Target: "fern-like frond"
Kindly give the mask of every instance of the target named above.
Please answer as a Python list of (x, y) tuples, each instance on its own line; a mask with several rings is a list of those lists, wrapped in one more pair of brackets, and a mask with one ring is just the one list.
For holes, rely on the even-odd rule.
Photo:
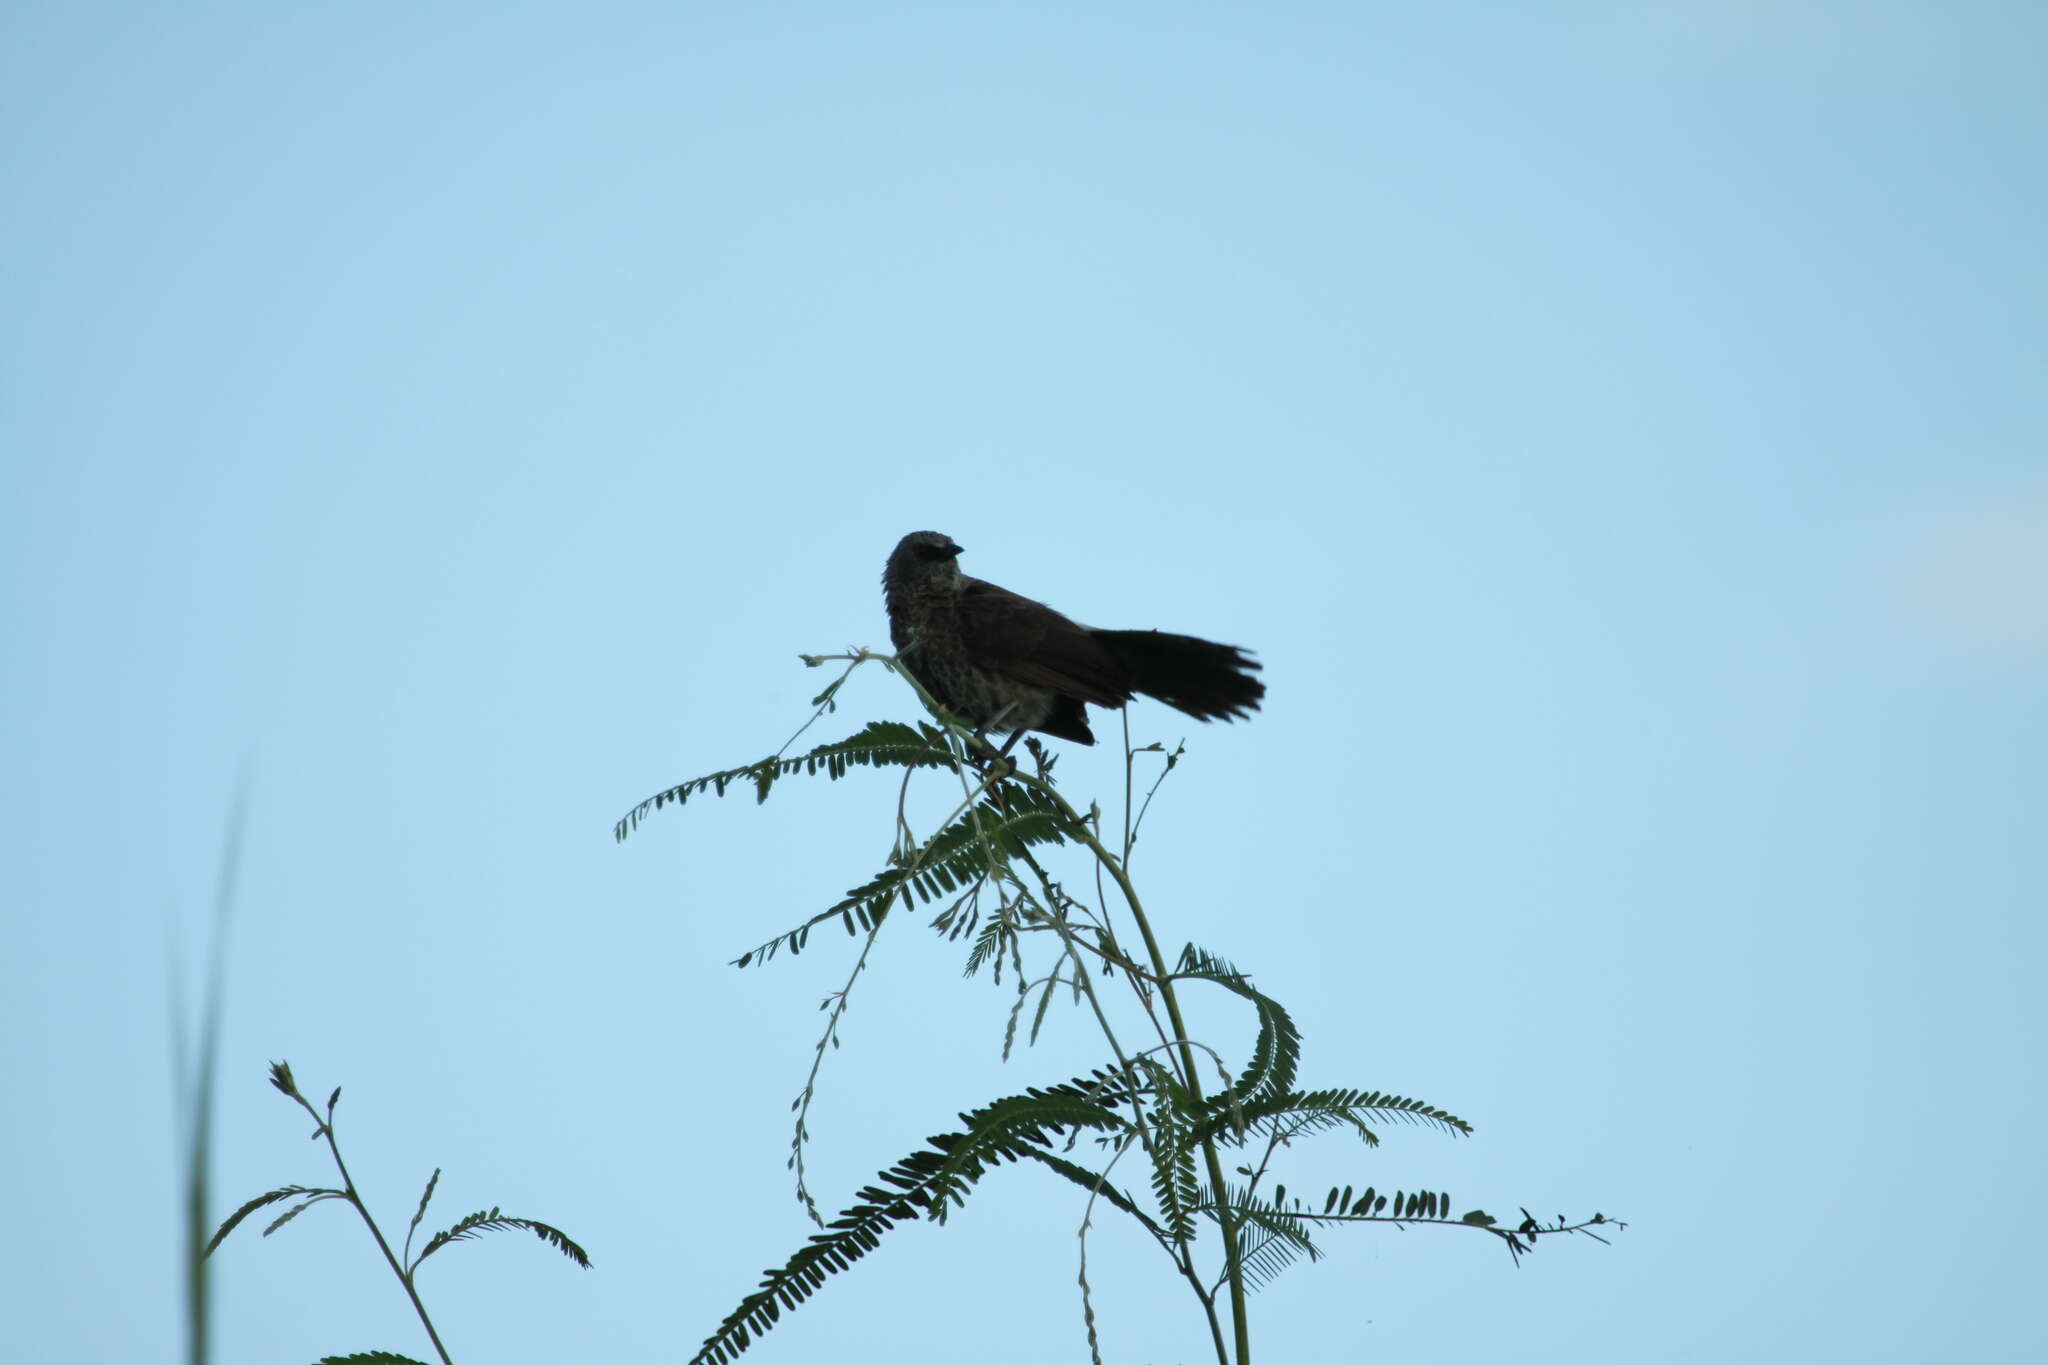
[(1361, 1194), (1354, 1195), (1353, 1186), (1333, 1187), (1327, 1194), (1320, 1214), (1311, 1212), (1297, 1200), (1289, 1211), (1313, 1221), (1355, 1221), (1370, 1220), (1394, 1222), (1421, 1221), (1455, 1221), (1450, 1214), (1451, 1202), (1446, 1192), (1417, 1191), (1382, 1194), (1369, 1185)]
[(497, 1207), (467, 1216), (451, 1227), (435, 1235), (425, 1246), (411, 1265), (415, 1269), (437, 1250), (458, 1241), (471, 1240), (485, 1232), (508, 1229), (529, 1231), (558, 1250), (582, 1268), (590, 1268), (590, 1261), (583, 1249), (559, 1230), (534, 1220), (504, 1216)]
[[(985, 965), (994, 962), (999, 976), (1005, 953), (1017, 942), (1017, 931), (1014, 920), (1007, 912), (991, 915), (976, 935), (969, 952), (964, 969), (964, 975), (973, 976)], [(934, 929), (940, 928), (935, 920)]]
[(926, 1188), (944, 1158), (939, 1152), (918, 1151), (881, 1174), (881, 1179), (898, 1188), (893, 1192), (874, 1184), (859, 1192), (862, 1201), (845, 1210), (779, 1268), (769, 1271), (756, 1291), (742, 1300), (693, 1356), (691, 1365), (718, 1365), (736, 1358), (778, 1321), (782, 1311), (800, 1306), (832, 1275), (850, 1268), (878, 1246), (881, 1235), (895, 1224), (917, 1218), (932, 1199)]
[(881, 1235), (897, 1224), (923, 1216), (942, 1222), (949, 1208), (963, 1203), (971, 1187), (994, 1165), (1047, 1155), (1055, 1138), (1074, 1126), (1122, 1125), (1098, 1103), (1107, 1079), (1100, 1074), (1004, 1099), (962, 1116), (966, 1130), (933, 1136), (927, 1145), (880, 1173), (876, 1183), (858, 1191), (857, 1202), (815, 1235), (781, 1267), (768, 1272), (755, 1292), (747, 1296), (701, 1346), (691, 1365), (718, 1365), (736, 1358), (778, 1321), (783, 1311), (804, 1304), (831, 1276), (851, 1267), (879, 1245)]
[(1190, 1141), (1186, 1115), (1170, 1104), (1156, 1106), (1148, 1117), (1146, 1153), (1151, 1162), (1151, 1185), (1166, 1235), (1176, 1245), (1184, 1244), (1194, 1236), (1194, 1219), (1202, 1196), (1196, 1169), (1196, 1144)]
[(772, 756), (755, 763), (694, 778), (664, 790), (639, 803), (615, 824), (615, 840), (624, 840), (647, 815), (667, 804), (681, 805), (691, 796), (708, 792), (722, 797), (730, 785), (751, 783), (758, 801), (765, 801), (775, 781), (785, 776), (814, 774), (822, 770), (831, 781), (843, 777), (851, 766), (957, 767), (957, 761), (945, 744), (943, 732), (929, 725), (912, 726), (899, 722), (874, 722), (853, 736), (817, 747), (795, 758)]
[(1328, 1089), (1316, 1091), (1262, 1094), (1248, 1097), (1237, 1110), (1224, 1110), (1214, 1104), (1195, 1134), (1197, 1140), (1211, 1137), (1234, 1146), (1240, 1144), (1246, 1131), (1279, 1132), (1286, 1137), (1341, 1126), (1351, 1126), (1367, 1144), (1377, 1145), (1379, 1138), (1366, 1121), (1370, 1118), (1433, 1126), (1455, 1135), (1470, 1135), (1471, 1126), (1458, 1117), (1414, 1099), (1372, 1091)]
[(979, 898), (982, 885), (976, 884), (932, 920), (932, 929), (950, 940), (956, 940), (964, 934), (975, 932), (980, 924), (980, 911)]
[(1306, 1254), (1311, 1261), (1320, 1259), (1321, 1253), (1309, 1234), (1306, 1220), (1297, 1212), (1284, 1207), (1278, 1202), (1260, 1199), (1237, 1187), (1228, 1191), (1229, 1204), (1239, 1231), (1241, 1259), (1249, 1279), (1258, 1287), (1268, 1283), (1299, 1256)]
[(329, 1200), (347, 1198), (341, 1192), (312, 1194), (302, 1202), (292, 1207), (276, 1218), (264, 1228), (262, 1236), (268, 1237), (317, 1203)]
[(1015, 856), (1031, 846), (1065, 839), (1067, 818), (1055, 800), (1031, 788), (1011, 783), (1003, 788), (1001, 798), (986, 797), (926, 841), (903, 862), (885, 869), (864, 885), (851, 890), (838, 903), (739, 957), (738, 966), (767, 961), (782, 949), (801, 952), (813, 927), (835, 918), (841, 920), (850, 935), (871, 931), (898, 901), (907, 909), (977, 886), (990, 874), (992, 850), (997, 857)]
[[(1032, 1088), (1020, 1095), (1010, 1096), (963, 1117), (969, 1125), (950, 1147), (944, 1174), (972, 1175), (965, 1183), (977, 1179), (991, 1151), (1001, 1160), (1015, 1160), (1032, 1146), (1042, 1145), (1042, 1134), (1078, 1130), (1123, 1131), (1129, 1128), (1129, 1121), (1100, 1102), (1102, 1087), (1096, 1077), (1044, 1088)], [(935, 1221), (944, 1221), (948, 1207), (942, 1202), (930, 1211)], [(964, 1184), (953, 1185), (964, 1199)]]
[(1236, 1108), (1255, 1096), (1286, 1092), (1293, 1086), (1301, 1050), (1301, 1036), (1290, 1015), (1278, 1002), (1253, 988), (1248, 977), (1223, 960), (1191, 944), (1184, 947), (1176, 969), (1175, 977), (1210, 981), (1252, 1003), (1260, 1021), (1251, 1060), (1228, 1091), (1216, 1096), (1212, 1103), (1220, 1112)]
[[(226, 1219), (208, 1242), (202, 1254), (209, 1255), (240, 1223), (257, 1210), (283, 1200), (300, 1196), (314, 1196), (324, 1198), (343, 1197), (344, 1191), (333, 1189), (287, 1186), (259, 1195), (246, 1203)], [(304, 1205), (287, 1215), (295, 1215)], [(271, 1231), (279, 1224), (273, 1223)], [(317, 1198), (307, 1202), (317, 1202)]]

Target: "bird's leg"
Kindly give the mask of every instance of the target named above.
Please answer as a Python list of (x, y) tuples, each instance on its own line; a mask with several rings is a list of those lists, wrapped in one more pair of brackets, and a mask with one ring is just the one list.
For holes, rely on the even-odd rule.
[[(985, 745), (988, 733), (998, 728), (1007, 717), (1016, 707), (1017, 703), (1013, 701), (1006, 704), (976, 729), (974, 736), (976, 743)], [(1022, 734), (1021, 730), (1013, 733), (1010, 740), (1001, 752), (1005, 755), (1016, 742), (1017, 735)]]
[[(1012, 702), (1007, 704), (976, 729), (973, 738), (973, 748), (986, 757), (985, 766), (991, 770), (996, 766), (1007, 762), (1008, 756), (1026, 732), (1021, 728), (1012, 732), (1009, 738), (999, 750), (992, 750), (986, 739), (988, 733), (999, 726), (1018, 703)], [(1014, 763), (1008, 769), (1014, 771)]]

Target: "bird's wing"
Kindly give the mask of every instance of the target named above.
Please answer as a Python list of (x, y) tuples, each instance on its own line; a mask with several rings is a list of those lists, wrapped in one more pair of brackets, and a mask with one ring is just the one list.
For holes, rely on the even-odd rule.
[(1124, 664), (1086, 628), (1042, 604), (979, 580), (971, 580), (961, 593), (960, 620), (964, 645), (974, 663), (1027, 684), (1101, 706), (1122, 706), (1131, 696), (1131, 674)]

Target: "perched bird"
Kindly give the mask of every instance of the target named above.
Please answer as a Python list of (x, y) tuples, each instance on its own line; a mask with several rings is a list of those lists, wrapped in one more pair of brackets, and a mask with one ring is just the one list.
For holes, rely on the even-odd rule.
[(1083, 703), (1121, 709), (1135, 693), (1151, 696), (1199, 720), (1237, 719), (1258, 708), (1266, 687), (1250, 673), (1261, 666), (1238, 647), (1152, 630), (1102, 630), (1081, 625), (1045, 605), (961, 573), (956, 561), (963, 549), (941, 532), (917, 531), (902, 538), (889, 558), (883, 578), (892, 641), (902, 663), (941, 706), (987, 730), (1012, 733), (1034, 730), (1084, 744), (1094, 744)]

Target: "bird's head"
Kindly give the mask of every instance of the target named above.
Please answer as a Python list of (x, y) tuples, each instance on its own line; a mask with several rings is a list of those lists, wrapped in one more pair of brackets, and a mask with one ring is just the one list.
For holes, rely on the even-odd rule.
[(958, 582), (961, 575), (956, 560), (963, 549), (945, 534), (932, 531), (915, 531), (903, 537), (890, 556), (884, 575), (885, 583), (950, 585)]

